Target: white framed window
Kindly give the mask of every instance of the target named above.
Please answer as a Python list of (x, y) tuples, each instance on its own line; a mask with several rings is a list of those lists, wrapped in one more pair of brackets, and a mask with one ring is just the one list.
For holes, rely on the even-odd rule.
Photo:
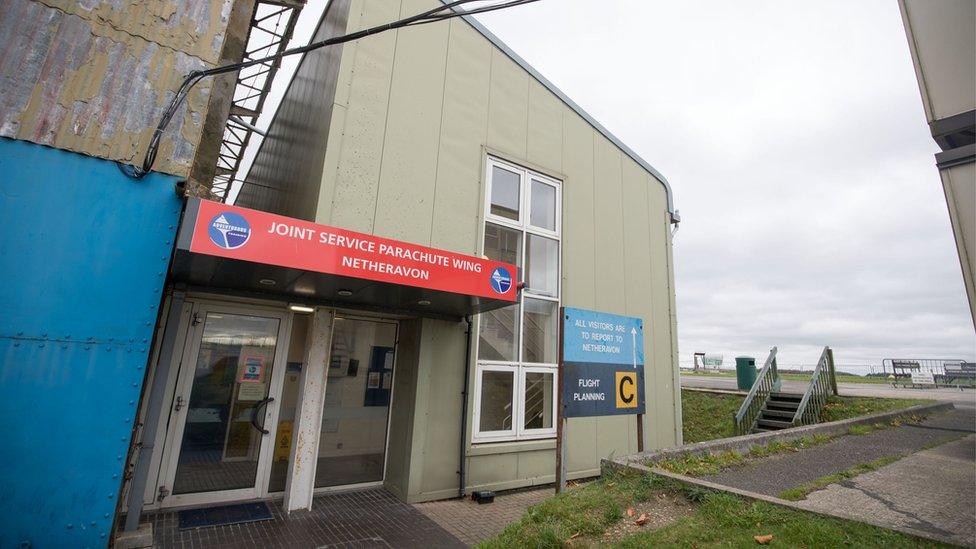
[(558, 318), (561, 278), (561, 183), (549, 177), (493, 157), (488, 157), (483, 254), (489, 258), (515, 265), (518, 270), (518, 281), (526, 283), (518, 302), (508, 307), (481, 314), (478, 342), (473, 421), (473, 443), (550, 438), (555, 437), (558, 346)]

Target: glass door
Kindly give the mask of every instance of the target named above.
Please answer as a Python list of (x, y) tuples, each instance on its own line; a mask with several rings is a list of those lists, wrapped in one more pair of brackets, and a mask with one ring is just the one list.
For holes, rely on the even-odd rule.
[(202, 304), (195, 307), (170, 417), (170, 425), (167, 494), (162, 502), (163, 506), (186, 505), (257, 498), (263, 496), (267, 489), (267, 472), (272, 454), (278, 403), (275, 398), (280, 395), (284, 354), (279, 350), (287, 346), (289, 315), (283, 312), (240, 309), (236, 307)]
[(381, 482), (384, 478), (389, 416), (391, 405), (397, 331), (397, 324), (393, 322), (337, 316), (334, 322), (314, 486), (319, 488)]

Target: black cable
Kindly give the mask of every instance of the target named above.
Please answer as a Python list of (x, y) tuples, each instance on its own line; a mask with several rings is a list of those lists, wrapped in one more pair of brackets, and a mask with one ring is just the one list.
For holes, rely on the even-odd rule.
[(120, 170), (131, 178), (140, 179), (150, 172), (155, 161), (161, 139), (163, 133), (194, 85), (207, 76), (213, 76), (232, 72), (271, 61), (275, 61), (287, 56), (308, 52), (328, 46), (340, 44), (395, 29), (437, 22), (461, 16), (478, 14), (535, 2), (539, 0), (511, 0), (465, 11), (455, 11), (454, 7), (473, 2), (482, 2), (486, 0), (457, 0), (412, 16), (345, 35), (324, 40), (288, 50), (266, 57), (192, 72), (188, 74), (163, 112), (151, 138), (141, 167), (122, 163), (118, 163)]

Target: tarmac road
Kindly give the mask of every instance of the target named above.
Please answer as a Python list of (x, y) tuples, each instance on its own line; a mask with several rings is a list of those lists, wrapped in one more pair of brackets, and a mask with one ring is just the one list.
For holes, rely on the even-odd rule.
[[(885, 398), (929, 399), (952, 402), (956, 408), (965, 409), (976, 409), (976, 392), (972, 389), (944, 388), (919, 389), (894, 387), (884, 384), (850, 383), (838, 383), (838, 391), (843, 396), (851, 396)], [(681, 378), (681, 385), (685, 387), (706, 388), (736, 391), (736, 379), (732, 377), (708, 376), (695, 376), (682, 373)], [(809, 382), (804, 381), (782, 380), (782, 390), (786, 392), (804, 393)]]

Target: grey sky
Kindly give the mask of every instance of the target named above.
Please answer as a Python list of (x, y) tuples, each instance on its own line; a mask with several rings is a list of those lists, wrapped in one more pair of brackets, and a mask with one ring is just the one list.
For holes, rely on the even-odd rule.
[[(933, 153), (938, 150), (929, 135), (896, 1), (700, 2), (545, 0), (478, 19), (670, 180), (683, 221), (674, 244), (681, 364), (689, 364), (695, 350), (724, 355), (752, 354), (761, 360), (772, 345), (780, 347), (781, 364), (813, 363), (824, 343), (833, 346), (839, 364), (878, 364), (886, 356), (974, 359), (976, 342)], [(296, 39), (305, 40), (322, 7), (311, 0)]]

